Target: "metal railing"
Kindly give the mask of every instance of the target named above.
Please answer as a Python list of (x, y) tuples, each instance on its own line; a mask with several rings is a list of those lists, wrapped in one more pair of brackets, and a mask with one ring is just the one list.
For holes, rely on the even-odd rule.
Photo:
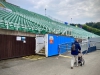
[(59, 44), (58, 47), (58, 52), (59, 54), (63, 54), (71, 50), (71, 47), (72, 43), (62, 43), (64, 44)]

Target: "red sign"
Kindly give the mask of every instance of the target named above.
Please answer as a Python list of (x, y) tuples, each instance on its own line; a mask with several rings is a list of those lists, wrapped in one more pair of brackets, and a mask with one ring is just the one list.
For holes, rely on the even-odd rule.
[(54, 40), (53, 36), (51, 36), (49, 37), (49, 41), (51, 44), (55, 41)]

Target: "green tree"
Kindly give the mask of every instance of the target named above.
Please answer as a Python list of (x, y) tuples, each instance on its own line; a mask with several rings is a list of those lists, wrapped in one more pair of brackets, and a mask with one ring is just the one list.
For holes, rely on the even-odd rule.
[(100, 30), (89, 26), (87, 25), (83, 25), (83, 27), (82, 28), (87, 31), (91, 32), (95, 34), (100, 35)]

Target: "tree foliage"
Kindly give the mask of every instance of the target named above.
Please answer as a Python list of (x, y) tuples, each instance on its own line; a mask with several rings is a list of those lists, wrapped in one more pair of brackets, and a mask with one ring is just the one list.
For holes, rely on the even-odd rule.
[(93, 22), (88, 22), (90, 23), (86, 23), (86, 25), (94, 28), (100, 29), (100, 22), (95, 22), (97, 23)]
[(94, 28), (87, 25), (83, 25), (82, 29), (83, 28), (85, 30), (95, 34), (100, 35), (100, 29)]
[(91, 22), (87, 23), (85, 25), (77, 24), (70, 24), (70, 25), (75, 26), (77, 25), (77, 27), (83, 26), (82, 27), (83, 29), (90, 32), (95, 34), (100, 35), (100, 22)]

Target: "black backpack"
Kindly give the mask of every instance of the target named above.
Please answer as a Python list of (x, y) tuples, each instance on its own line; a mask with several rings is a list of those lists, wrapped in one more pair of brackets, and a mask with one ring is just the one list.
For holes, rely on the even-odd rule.
[(75, 43), (73, 43), (71, 47), (71, 50), (74, 51), (75, 51)]

